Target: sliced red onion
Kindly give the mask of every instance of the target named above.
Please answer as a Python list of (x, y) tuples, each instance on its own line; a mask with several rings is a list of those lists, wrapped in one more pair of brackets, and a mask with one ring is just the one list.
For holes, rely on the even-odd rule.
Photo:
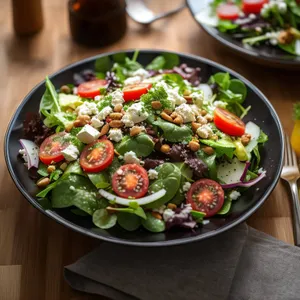
[(256, 184), (262, 179), (266, 176), (266, 172), (262, 172), (258, 177), (254, 179), (247, 182), (241, 182), (241, 181), (236, 183), (226, 184), (221, 184), (221, 185), (223, 189), (227, 189), (239, 187), (245, 187), (247, 188), (252, 186)]
[(39, 147), (33, 142), (29, 140), (23, 139), (21, 139), (19, 140), (23, 148), (24, 149), (28, 159), (27, 166), (28, 164), (28, 169), (32, 168), (33, 167), (38, 168), (39, 162)]
[(251, 163), (250, 162), (246, 162), (245, 164), (245, 168), (242, 175), (241, 174), (240, 181), (243, 182), (245, 180), (247, 173), (249, 166), (250, 168)]

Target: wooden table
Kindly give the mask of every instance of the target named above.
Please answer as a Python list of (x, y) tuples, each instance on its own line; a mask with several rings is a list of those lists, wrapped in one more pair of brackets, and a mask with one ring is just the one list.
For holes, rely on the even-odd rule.
[[(130, 21), (127, 35), (119, 42), (109, 47), (96, 49), (90, 49), (74, 44), (69, 36), (66, 2), (60, 0), (44, 1), (44, 8), (46, 24), (42, 32), (30, 39), (16, 39), (12, 29), (10, 1), (0, 0), (0, 91), (2, 107), (0, 111), (1, 129), (1, 149), (3, 149), (3, 140), (7, 124), (19, 104), (32, 87), (49, 74), (72, 62), (103, 52), (120, 49), (135, 48), (156, 48), (186, 52), (209, 58), (235, 70), (250, 80), (270, 99), (279, 115), (286, 132), (290, 133), (293, 125), (292, 116), (292, 103), (299, 100), (299, 88), (296, 73), (271, 69), (253, 64), (228, 52), (222, 47), (214, 43), (199, 27), (192, 18), (187, 9), (169, 19), (158, 21), (148, 30)], [(24, 299), (28, 300), (39, 299), (95, 299), (93, 297), (72, 291), (64, 281), (62, 274), (63, 266), (73, 262), (93, 248), (99, 242), (74, 232), (54, 222), (37, 211), (22, 197), (9, 176), (2, 154), (0, 158), (1, 164), (0, 177), (1, 186), (0, 193), (0, 299), (5, 300)], [(265, 203), (251, 218), (248, 223), (254, 227), (286, 242), (293, 243), (289, 201), (287, 194), (280, 182), (271, 196)], [(171, 1), (151, 1), (156, 9), (166, 9)]]

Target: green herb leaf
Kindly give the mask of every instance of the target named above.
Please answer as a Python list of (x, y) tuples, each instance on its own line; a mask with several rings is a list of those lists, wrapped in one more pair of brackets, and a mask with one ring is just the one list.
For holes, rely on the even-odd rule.
[(107, 172), (103, 171), (99, 173), (87, 173), (88, 177), (95, 186), (96, 188), (101, 189), (106, 189), (110, 187), (111, 185), (109, 179), (109, 175)]
[(231, 31), (239, 27), (238, 26), (238, 25), (229, 20), (218, 20), (218, 24), (217, 27), (219, 31), (224, 32)]
[(163, 56), (165, 60), (165, 64), (163, 68), (166, 69), (171, 69), (180, 64), (180, 60), (178, 55), (173, 53), (166, 52), (161, 55)]
[(261, 129), (260, 134), (258, 138), (257, 141), (258, 144), (263, 144), (268, 141), (268, 137)]
[(114, 214), (109, 214), (106, 209), (98, 209), (100, 210), (96, 210), (93, 215), (93, 223), (98, 227), (102, 229), (108, 229), (114, 227), (117, 221), (117, 216)]
[(118, 224), (123, 228), (128, 231), (134, 231), (138, 229), (140, 227), (141, 223), (141, 219), (136, 215), (124, 212), (120, 212), (117, 216)]
[[(216, 158), (217, 156), (215, 152), (213, 155), (207, 155), (204, 151), (200, 150), (197, 152), (197, 156), (207, 165), (209, 174), (209, 178), (214, 179), (212, 180), (217, 180), (217, 171)], [(223, 150), (222, 152), (224, 152)], [(231, 155), (230, 153), (229, 155)]]
[(227, 214), (230, 210), (232, 203), (231, 199), (228, 197), (226, 197), (223, 205), (221, 209), (217, 214), (219, 215), (223, 215)]
[(162, 56), (158, 56), (154, 58), (151, 63), (146, 66), (146, 69), (149, 70), (159, 70), (163, 69), (166, 62), (165, 58)]
[(230, 82), (229, 86), (229, 90), (236, 94), (242, 95), (242, 100), (243, 102), (247, 95), (247, 89), (244, 83), (241, 81), (237, 79), (232, 79)]
[(46, 77), (45, 82), (46, 90), (41, 100), (40, 105), (39, 111), (42, 112), (46, 110), (49, 111), (49, 110), (53, 112), (60, 112), (61, 110), (59, 105), (58, 96), (54, 86), (48, 77)]
[(47, 177), (48, 176), (48, 172), (47, 170), (48, 166), (44, 164), (41, 162), (40, 161), (37, 173), (43, 177)]
[(206, 140), (202, 139), (201, 142), (202, 143), (211, 147), (215, 149), (217, 157), (221, 157), (221, 156), (225, 155), (230, 158), (232, 158), (235, 150), (236, 148), (235, 144), (227, 139), (220, 139), (216, 141), (210, 140)]
[(63, 172), (62, 170), (58, 169), (54, 170), (50, 175), (50, 180), (57, 181), (60, 177)]
[(155, 232), (156, 233), (165, 231), (165, 222), (156, 218), (149, 212), (146, 213), (147, 218), (146, 220), (142, 220), (142, 224), (144, 228), (151, 232)]
[(112, 57), (113, 61), (117, 63), (123, 63), (125, 62), (126, 54), (124, 53), (115, 53), (117, 54), (113, 54)]
[(107, 56), (103, 56), (105, 57), (101, 57), (97, 59), (96, 58), (95, 65), (95, 71), (98, 72), (105, 73), (111, 69), (111, 61), (109, 57)]
[(166, 109), (167, 108), (171, 109), (172, 108), (172, 104), (170, 100), (168, 100), (168, 95), (167, 93), (163, 87), (157, 87), (159, 88), (154, 88), (150, 89), (148, 93), (143, 95), (140, 99), (140, 101), (144, 103), (144, 105), (145, 109), (149, 112), (153, 110), (151, 105), (152, 101), (160, 101), (160, 102), (162, 105), (162, 109)]

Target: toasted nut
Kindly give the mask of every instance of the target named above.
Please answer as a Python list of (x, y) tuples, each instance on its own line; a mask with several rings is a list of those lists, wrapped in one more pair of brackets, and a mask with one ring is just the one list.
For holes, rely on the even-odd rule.
[(218, 136), (214, 134), (215, 135), (212, 135), (210, 139), (216, 141), (220, 138)]
[(61, 164), (60, 167), (61, 170), (65, 171), (66, 167), (67, 169), (68, 164), (65, 162)]
[(142, 132), (142, 128), (137, 126), (135, 126), (131, 128), (130, 131), (130, 136), (135, 136)]
[(106, 124), (102, 127), (102, 128), (100, 132), (100, 137), (107, 134), (109, 130), (110, 126), (108, 123)]
[(200, 126), (201, 128), (201, 124), (199, 123), (193, 122), (191, 123), (192, 129), (195, 133)]
[(244, 134), (241, 138), (241, 143), (245, 146), (247, 146), (249, 143), (251, 139), (251, 135), (249, 134)]
[(112, 120), (109, 124), (110, 127), (115, 128), (120, 128), (125, 125), (119, 120)]
[(164, 153), (168, 153), (170, 150), (170, 146), (166, 144), (165, 144), (161, 146), (160, 151)]
[(47, 171), (49, 174), (56, 170), (56, 167), (54, 165), (50, 165), (47, 167)]
[(161, 101), (152, 101), (151, 104), (152, 108), (156, 110), (161, 109), (162, 105), (160, 102)]
[(162, 217), (158, 212), (152, 211), (151, 213), (154, 218), (161, 220), (162, 218)]
[(172, 121), (176, 124), (179, 125), (183, 124), (183, 118), (179, 115)]
[(61, 93), (70, 94), (71, 92), (70, 86), (69, 88), (67, 85), (63, 85), (62, 87), (61, 85), (60, 91)]
[(173, 111), (170, 109), (165, 109), (162, 111), (168, 115), (171, 115)]
[(184, 90), (183, 95), (184, 96), (189, 96), (191, 93), (191, 91), (189, 90)]
[(81, 121), (79, 120), (75, 120), (73, 124), (73, 127), (82, 127), (83, 126)]
[(71, 108), (67, 108), (66, 111), (68, 113), (72, 113), (73, 111), (73, 109)]
[(74, 123), (72, 123), (68, 124), (65, 128), (66, 133), (67, 132), (70, 132), (74, 126)]
[(202, 125), (207, 124), (207, 122), (208, 122), (206, 118), (202, 116), (197, 116), (197, 122), (201, 124)]
[(187, 102), (188, 104), (192, 104), (193, 102), (193, 100), (191, 96), (184, 96), (184, 98)]
[(161, 115), (162, 118), (167, 121), (172, 122), (173, 122), (173, 121), (172, 117), (167, 114), (164, 112), (162, 112)]
[(294, 36), (290, 30), (285, 30), (287, 31), (281, 31), (279, 34), (278, 38), (278, 42), (281, 44), (290, 44), (295, 38)]
[(173, 111), (171, 115), (170, 115), (173, 119), (177, 117), (178, 115), (178, 113), (174, 111), (174, 113)]
[(177, 205), (172, 203), (168, 203), (167, 208), (174, 210), (177, 208)]
[(190, 149), (194, 152), (198, 151), (200, 148), (200, 144), (198, 142), (194, 141), (190, 141), (189, 144), (188, 143)]
[(108, 116), (113, 120), (121, 120), (123, 116), (123, 114), (118, 112), (113, 112), (115, 113), (112, 113)]
[(81, 127), (85, 125), (90, 123), (91, 119), (90, 116), (86, 115), (81, 115), (79, 116), (78, 116), (76, 120), (74, 122), (74, 127)]
[(201, 149), (208, 155), (210, 155), (214, 154), (214, 149), (212, 147), (206, 146)]
[(121, 112), (123, 107), (122, 104), (116, 104), (114, 107), (114, 112)]
[(201, 110), (201, 115), (204, 116), (208, 113), (207, 112), (206, 110)]
[(47, 176), (46, 178), (43, 178), (38, 181), (37, 184), (38, 187), (45, 187), (50, 184), (50, 180)]
[(205, 114), (205, 118), (208, 122), (212, 122), (214, 118), (212, 115), (208, 114), (206, 116)]

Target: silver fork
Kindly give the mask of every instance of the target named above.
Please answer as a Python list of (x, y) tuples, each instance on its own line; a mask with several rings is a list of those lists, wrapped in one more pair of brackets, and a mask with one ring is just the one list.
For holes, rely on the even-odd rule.
[(281, 175), (281, 178), (287, 181), (290, 187), (292, 196), (292, 201), (293, 210), (292, 208), (293, 218), (293, 222), (294, 240), (296, 246), (300, 246), (300, 207), (298, 189), (297, 182), (300, 177), (300, 174), (297, 162), (297, 158), (295, 153), (291, 146), (289, 138), (286, 134), (285, 137), (285, 147), (284, 164)]

